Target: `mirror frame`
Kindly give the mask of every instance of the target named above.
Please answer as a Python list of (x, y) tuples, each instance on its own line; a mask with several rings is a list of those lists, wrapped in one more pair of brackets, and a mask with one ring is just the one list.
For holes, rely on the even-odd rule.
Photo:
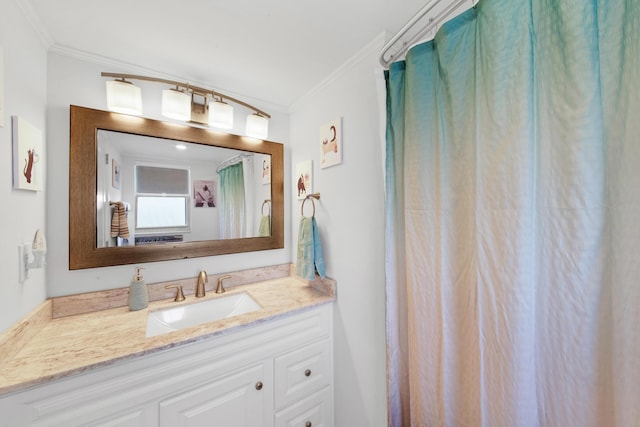
[[(230, 134), (219, 133), (212, 130), (71, 105), (70, 110), (69, 215), (69, 270), (202, 257), (217, 255), (284, 248), (284, 146), (277, 142), (257, 140)], [(270, 237), (258, 237), (118, 247), (97, 248), (97, 135), (99, 129), (182, 141), (271, 155), (271, 210), (272, 232)]]

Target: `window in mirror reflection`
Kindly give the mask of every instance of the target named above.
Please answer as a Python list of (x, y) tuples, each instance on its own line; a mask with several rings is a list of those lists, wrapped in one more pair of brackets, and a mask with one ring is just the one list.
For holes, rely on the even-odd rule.
[(152, 228), (157, 229), (184, 227), (188, 227), (187, 203), (185, 197), (175, 196), (153, 196), (137, 195), (137, 209), (136, 226), (137, 230)]
[(156, 232), (176, 232), (189, 230), (190, 169), (139, 164), (135, 166), (136, 232), (152, 231)]

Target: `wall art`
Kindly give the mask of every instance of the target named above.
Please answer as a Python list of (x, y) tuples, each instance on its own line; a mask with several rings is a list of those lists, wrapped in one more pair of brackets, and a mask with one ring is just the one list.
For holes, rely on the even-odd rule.
[(216, 182), (211, 180), (194, 180), (194, 207), (216, 207), (215, 194)]
[(320, 128), (320, 148), (321, 152), (320, 163), (321, 168), (325, 168), (342, 163), (342, 157), (343, 145), (341, 129), (341, 118), (336, 118)]
[(309, 194), (313, 193), (312, 160), (308, 160), (297, 163), (296, 168), (296, 175), (294, 181), (296, 184), (296, 191), (298, 199), (303, 199)]
[(267, 155), (263, 161), (262, 168), (262, 184), (270, 184), (271, 182), (271, 157)]
[(37, 128), (25, 120), (16, 116), (12, 116), (13, 167), (13, 187), (19, 189), (37, 191), (42, 191), (44, 184), (44, 156), (42, 136), (42, 132)]

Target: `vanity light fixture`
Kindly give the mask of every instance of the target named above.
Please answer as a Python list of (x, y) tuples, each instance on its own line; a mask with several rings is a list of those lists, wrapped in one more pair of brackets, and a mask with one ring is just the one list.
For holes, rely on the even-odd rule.
[(162, 114), (167, 117), (178, 120), (187, 121), (191, 119), (191, 96), (182, 91), (177, 88), (173, 89), (166, 89), (162, 91)]
[(207, 95), (204, 95), (193, 92), (191, 95), (191, 104), (190, 121), (196, 123), (207, 125), (209, 124), (208, 120), (209, 116), (208, 108)]
[(268, 134), (268, 119), (258, 113), (247, 116), (246, 131), (247, 136), (254, 138), (261, 139), (266, 139)]
[(140, 115), (142, 114), (142, 107), (141, 88), (122, 78), (120, 80), (108, 81), (106, 86), (107, 96), (107, 106), (109, 110), (125, 114)]
[(226, 103), (221, 100), (214, 100), (209, 103), (209, 124), (212, 126), (224, 129), (229, 129), (233, 128), (233, 107), (227, 103)]
[(102, 72), (102, 77), (114, 78), (115, 80), (106, 82), (107, 86), (107, 106), (109, 110), (129, 114), (142, 115), (141, 89), (133, 84), (128, 80), (138, 80), (149, 81), (163, 84), (173, 87), (162, 91), (162, 114), (173, 119), (184, 121), (188, 121), (223, 129), (233, 129), (234, 117), (234, 107), (228, 103), (237, 104), (250, 110), (254, 113), (247, 116), (246, 135), (253, 138), (264, 139), (268, 138), (268, 120), (271, 116), (265, 112), (243, 101), (223, 94), (216, 91), (166, 79), (137, 75)]

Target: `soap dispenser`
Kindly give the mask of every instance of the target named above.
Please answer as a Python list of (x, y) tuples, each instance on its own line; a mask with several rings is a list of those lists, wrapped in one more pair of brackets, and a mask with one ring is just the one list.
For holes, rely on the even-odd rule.
[(144, 280), (142, 276), (140, 271), (143, 267), (136, 267), (136, 273), (133, 280), (130, 285), (129, 290), (129, 308), (131, 311), (135, 311), (143, 309), (147, 307), (149, 300), (148, 291)]

